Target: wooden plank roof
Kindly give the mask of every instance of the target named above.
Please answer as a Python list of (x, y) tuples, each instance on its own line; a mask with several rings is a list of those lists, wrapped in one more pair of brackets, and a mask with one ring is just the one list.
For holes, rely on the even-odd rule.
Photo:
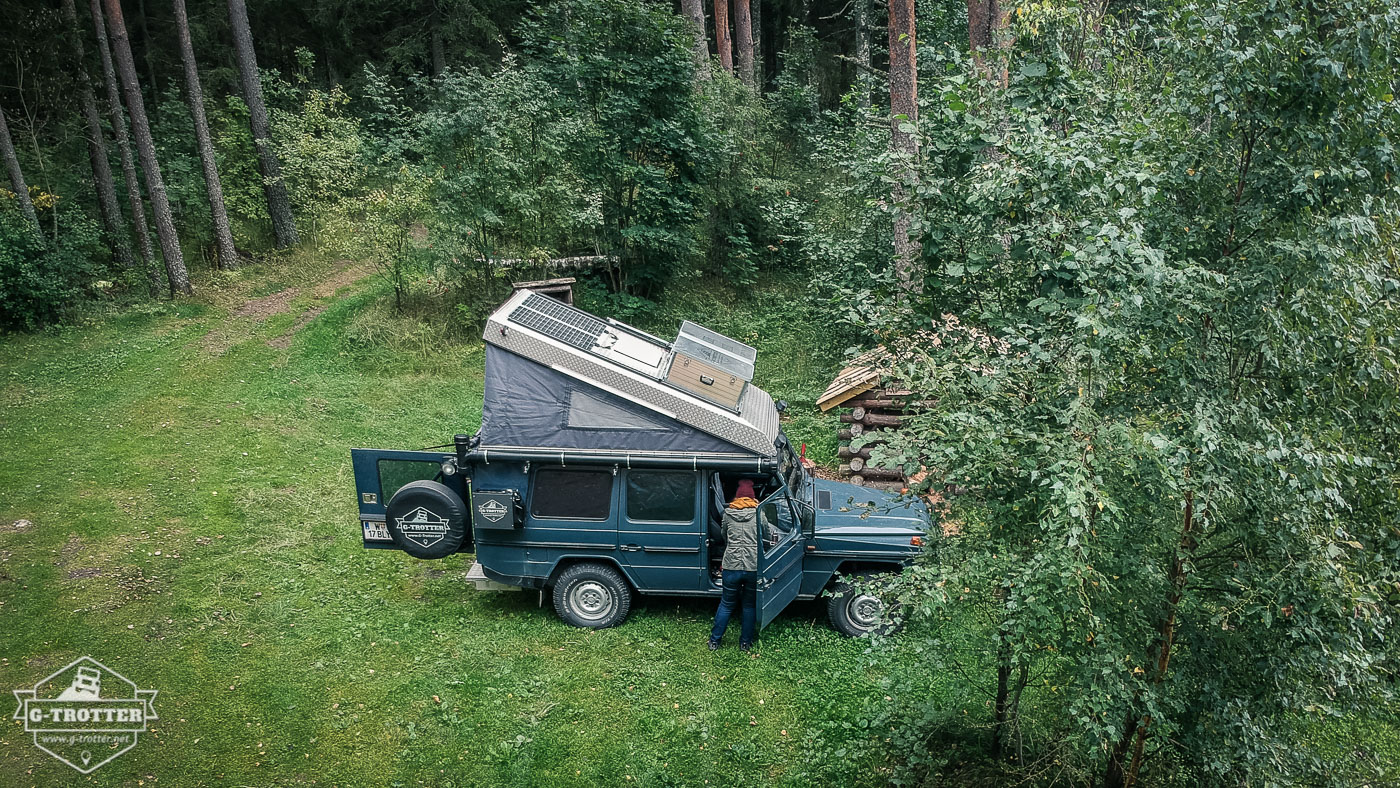
[(878, 361), (888, 352), (882, 347), (877, 347), (858, 356), (838, 374), (818, 400), (817, 405), (824, 412), (836, 407), (848, 400), (877, 386), (880, 382), (880, 373), (878, 369)]

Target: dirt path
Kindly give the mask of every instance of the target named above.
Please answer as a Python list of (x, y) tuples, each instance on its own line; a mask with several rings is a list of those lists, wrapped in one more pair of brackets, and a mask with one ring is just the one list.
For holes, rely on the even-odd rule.
[(311, 305), (285, 333), (266, 341), (267, 345), (280, 349), (288, 349), (295, 334), (324, 312), (337, 292), (364, 279), (373, 271), (371, 265), (344, 260), (338, 263), (327, 278), (312, 286), (287, 288), (271, 295), (246, 300), (230, 312), (229, 318), (202, 338), (200, 345), (204, 351), (214, 355), (222, 355), (236, 345), (251, 338), (257, 327), (272, 317), (291, 312), (295, 301), (299, 298), (308, 295), (323, 302)]

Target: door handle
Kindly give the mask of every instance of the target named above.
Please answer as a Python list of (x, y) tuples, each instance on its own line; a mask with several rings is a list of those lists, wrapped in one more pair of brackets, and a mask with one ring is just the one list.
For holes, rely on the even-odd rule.
[(621, 551), (638, 551), (641, 549), (639, 545), (633, 544), (627, 544), (620, 547)]

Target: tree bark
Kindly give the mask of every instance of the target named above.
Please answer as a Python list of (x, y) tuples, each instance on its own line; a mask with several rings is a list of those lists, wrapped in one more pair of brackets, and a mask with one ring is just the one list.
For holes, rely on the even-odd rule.
[(752, 47), (754, 63), (753, 67), (754, 83), (756, 89), (761, 90), (765, 84), (765, 66), (762, 45), (763, 38), (762, 29), (762, 0), (750, 0)]
[(69, 27), (67, 31), (73, 47), (73, 65), (78, 77), (78, 105), (83, 111), (83, 122), (87, 128), (88, 160), (92, 166), (92, 186), (97, 192), (97, 209), (102, 218), (102, 229), (106, 236), (106, 244), (123, 269), (129, 269), (137, 263), (132, 257), (132, 246), (122, 225), (122, 210), (116, 201), (116, 183), (112, 183), (112, 164), (106, 160), (106, 138), (102, 132), (102, 117), (97, 110), (97, 98), (92, 92), (92, 82), (88, 80), (87, 67), (83, 62), (83, 39), (78, 33), (78, 11), (72, 0), (63, 0), (63, 20)]
[(119, 0), (103, 0), (109, 24), (112, 48), (117, 70), (127, 102), (138, 154), (145, 176), (147, 192), (150, 197), (171, 294), (192, 294), (192, 289), (174, 225), (147, 117)]
[(295, 245), (299, 240), (289, 199), (276, 154), (273, 149), (268, 114), (263, 98), (255, 53), (244, 0), (227, 0), (235, 46), (235, 55), (245, 101), (250, 111), (250, 125), (277, 246), (283, 248)]
[(1003, 744), (1010, 696), (1011, 656), (1011, 644), (1007, 633), (1003, 630), (999, 635), (996, 663), (997, 685), (993, 708), (994, 718), (991, 731), (990, 756), (993, 761), (1000, 761), (1003, 756)]
[[(1167, 677), (1177, 626), (1177, 615), (1188, 578), (1190, 562), (1197, 545), (1195, 528), (1197, 520), (1194, 508), (1194, 491), (1188, 490), (1184, 496), (1184, 512), (1181, 534), (1168, 568), (1169, 588), (1158, 633), (1148, 651), (1147, 662), (1153, 666), (1150, 682), (1154, 688), (1160, 686)], [(1145, 743), (1149, 737), (1152, 718), (1148, 715), (1133, 712), (1124, 722), (1122, 736), (1111, 752), (1104, 779), (1105, 788), (1131, 788), (1136, 784), (1141, 767)]]
[(1004, 87), (1008, 80), (1007, 65), (1003, 56), (999, 66), (989, 65), (985, 58), (986, 49), (994, 47), (1002, 51), (1009, 46), (1009, 41), (1001, 33), (1005, 30), (1009, 17), (1009, 9), (1003, 10), (999, 0), (967, 0), (968, 24), (970, 49), (979, 72), (987, 79), (997, 81)]
[(735, 16), (734, 20), (736, 44), (738, 55), (738, 65), (740, 81), (751, 87), (755, 84), (754, 75), (754, 45), (750, 12), (750, 0), (734, 0)]
[(148, 82), (151, 100), (156, 108), (157, 118), (159, 111), (159, 88), (153, 63), (154, 44), (150, 31), (145, 5), (145, 0), (137, 0), (141, 31), (143, 56), (148, 73)]
[(161, 277), (154, 264), (154, 255), (129, 136), (112, 59), (100, 0), (89, 0), (89, 9), (94, 25), (104, 80), (111, 124), (115, 137), (137, 241), (137, 250), (147, 277), (151, 296), (157, 296), (161, 288)]
[(442, 18), (436, 2), (433, 2), (430, 17), (430, 42), (431, 76), (434, 80), (440, 77), (445, 68), (445, 48), (443, 36), (441, 30)]
[(11, 183), (11, 187), (15, 194), (22, 212), (36, 237), (43, 239), (42, 231), (14, 148), (7, 121), (2, 110), (0, 110), (0, 154), (4, 159)]
[(922, 246), (910, 237), (910, 201), (906, 192), (906, 185), (912, 185), (916, 176), (913, 166), (918, 156), (918, 141), (916, 135), (901, 128), (905, 123), (917, 127), (918, 118), (917, 103), (916, 33), (914, 0), (889, 0), (889, 28), (891, 127), (891, 149), (897, 159), (893, 193), (894, 203), (894, 236), (895, 268), (900, 287), (907, 294), (919, 293), (922, 288), (922, 275), (916, 270)]
[(86, 138), (100, 216), (110, 250), (123, 268), (131, 268), (135, 265), (117, 198), (95, 96), (84, 62), (84, 53), (78, 25), (74, 0), (63, 0), (61, 9), (68, 28), (66, 32), (71, 39), (79, 91), (79, 101), (86, 128)]
[(733, 74), (734, 71), (729, 18), (729, 0), (714, 0), (714, 21), (716, 34), (716, 47), (719, 55), (721, 66), (726, 72)]
[(184, 0), (172, 0), (177, 29), (177, 34), (185, 75), (188, 99), (209, 202), (215, 243), (217, 264), (220, 269), (230, 271), (239, 268), (225, 205), (219, 173), (203, 104), (203, 95), (191, 39)]
[(853, 0), (854, 4), (856, 28), (855, 57), (857, 68), (855, 83), (857, 104), (862, 110), (871, 107), (873, 90), (872, 77), (872, 55), (870, 29), (871, 25), (869, 0)]
[(681, 4), (683, 13), (690, 23), (694, 37), (694, 52), (697, 80), (707, 80), (711, 79), (710, 68), (710, 55), (707, 40), (702, 0), (681, 0)]

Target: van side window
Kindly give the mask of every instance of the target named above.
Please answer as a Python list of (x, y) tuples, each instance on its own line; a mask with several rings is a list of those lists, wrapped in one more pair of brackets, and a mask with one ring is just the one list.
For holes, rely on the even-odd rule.
[(627, 478), (627, 518), (633, 521), (652, 521), (682, 523), (693, 522), (695, 514), (695, 474), (686, 472), (646, 471), (630, 471)]
[(539, 470), (535, 475), (531, 499), (531, 512), (534, 517), (549, 519), (572, 519), (603, 520), (608, 519), (611, 510), (612, 472), (608, 471), (580, 470), (547, 468)]

